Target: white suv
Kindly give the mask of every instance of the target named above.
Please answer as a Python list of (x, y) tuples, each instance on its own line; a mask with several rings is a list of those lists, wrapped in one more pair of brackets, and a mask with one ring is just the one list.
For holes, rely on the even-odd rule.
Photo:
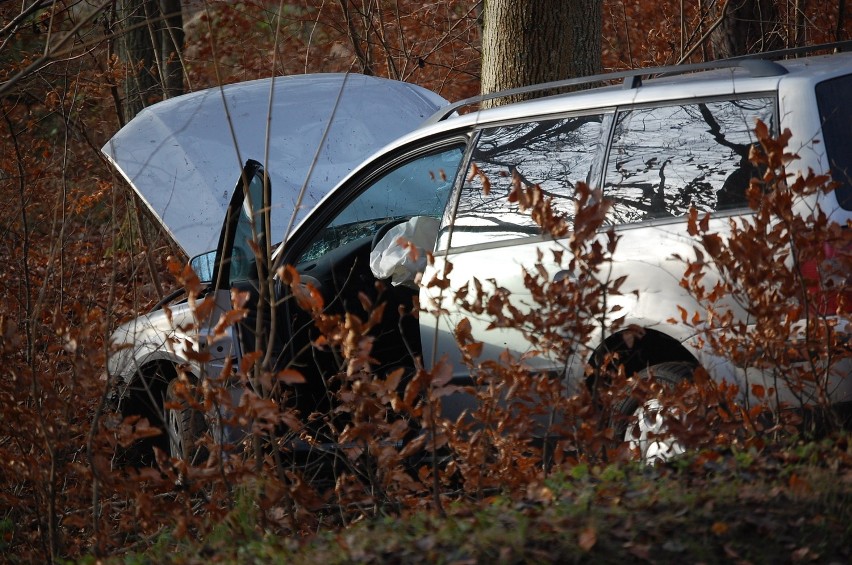
[[(463, 318), (470, 320), (473, 338), (484, 343), (482, 358), (496, 359), (506, 350), (535, 369), (564, 376), (569, 388), (585, 384), (585, 368), (607, 352), (620, 351), (628, 374), (656, 367), (676, 378), (700, 364), (716, 379), (737, 383), (745, 396), (763, 376), (733, 364), (705, 347), (693, 326), (682, 322), (681, 308), (692, 311), (702, 308), (680, 284), (685, 264), (675, 257), (692, 257), (695, 239), (687, 233), (687, 214), (691, 207), (710, 214), (709, 227), (724, 234), (730, 218), (750, 214), (745, 190), (756, 171), (748, 160), (757, 119), (777, 133), (789, 128), (793, 135), (789, 144), (801, 157), (790, 164), (790, 172), (831, 172), (839, 188), (801, 206), (814, 211), (816, 205), (834, 221), (847, 228), (852, 217), (852, 52), (787, 60), (748, 58), (697, 65), (628, 71), (559, 83), (563, 86), (623, 79), (623, 83), (457, 115), (454, 111), (469, 101), (443, 109), (423, 126), (389, 144), (350, 173), (286, 233), (271, 232), (263, 213), (246, 211), (239, 184), (224, 227), (215, 263), (217, 303), (228, 308), (231, 287), (258, 293), (257, 269), (244, 259), (253, 256), (247, 233), (282, 242), (270, 259), (272, 266), (290, 265), (321, 294), (327, 311), (365, 314), (361, 294), (387, 306), (371, 352), (379, 370), (413, 365), (415, 356), (427, 365), (446, 357), (459, 384), (470, 383), (470, 370), (462, 361), (454, 330)], [(555, 280), (575, 274), (551, 259), (555, 241), (510, 197), (514, 181), (539, 186), (557, 211), (574, 215), (577, 181), (599, 188), (612, 204), (605, 222), (620, 235), (609, 278), (627, 277), (617, 300), (621, 322), (613, 332), (604, 324), (573, 351), (570, 359), (529, 354), (535, 349), (520, 331), (509, 327), (489, 328), (494, 318), (459, 309), (455, 294), (475, 280), (492, 280), (522, 304), (530, 304), (523, 273), (542, 269)], [(310, 318), (289, 299), (287, 285), (276, 284), (275, 367), (296, 366), (308, 381), (298, 386), (301, 410), (308, 414), (326, 399), (325, 377), (338, 369), (334, 355), (311, 347)], [(186, 363), (198, 374), (208, 371), (182, 356), (179, 348), (145, 345), (153, 334), (178, 330), (149, 316), (143, 333), (137, 321), (118, 330), (116, 340), (134, 345), (113, 358), (112, 371), (126, 384), (156, 373), (147, 369), (165, 362)], [(252, 203), (269, 202), (263, 187), (274, 193), (275, 154), (264, 167), (253, 161), (245, 168)], [(852, 364), (848, 356), (832, 367), (831, 400), (838, 404), (852, 402)], [(415, 257), (394, 247), (399, 233), (434, 255), (434, 263), (409, 265)], [(244, 324), (219, 357), (254, 349), (256, 342)], [(444, 411), (450, 418), (468, 406), (469, 399), (460, 394), (445, 398)], [(403, 314), (417, 294), (423, 310), (417, 318)], [(446, 280), (448, 285), (416, 285), (436, 278)], [(395, 281), (379, 292), (375, 282), (386, 279)], [(274, 182), (264, 182), (266, 168)]]

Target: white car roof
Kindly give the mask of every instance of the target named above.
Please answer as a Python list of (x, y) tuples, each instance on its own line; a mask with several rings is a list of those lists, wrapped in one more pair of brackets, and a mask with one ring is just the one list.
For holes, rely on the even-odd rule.
[[(772, 91), (778, 88), (779, 77), (765, 77), (755, 78), (739, 75), (733, 70), (717, 71), (698, 74), (679, 77), (692, 80), (670, 83), (668, 78), (647, 81), (640, 89), (626, 89), (616, 86), (579, 91), (567, 94), (534, 99), (461, 114), (454, 114), (439, 121), (429, 120), (417, 129), (404, 135), (373, 154), (359, 169), (368, 169), (370, 161), (414, 142), (454, 131), (466, 131), (473, 127), (487, 127), (488, 124), (530, 120), (538, 116), (550, 116), (614, 108), (622, 105), (664, 102), (668, 100), (684, 100), (729, 95), (733, 92), (751, 93)], [(722, 75), (728, 80), (718, 80)]]
[[(528, 120), (537, 116), (551, 116), (607, 108), (612, 109), (623, 105), (650, 104), (676, 100), (685, 100), (737, 94), (747, 95), (756, 93), (777, 91), (784, 82), (805, 82), (811, 85), (831, 78), (849, 73), (852, 66), (852, 52), (775, 61), (786, 70), (788, 74), (764, 74), (766, 68), (759, 65), (749, 70), (748, 64), (668, 76), (646, 80), (637, 88), (626, 88), (622, 86), (607, 86), (509, 104), (459, 115), (454, 112), (455, 103), (434, 116), (417, 129), (406, 134), (374, 153), (356, 169), (341, 180), (338, 186), (328, 192), (328, 198), (352, 178), (374, 168), (375, 162), (410, 145), (416, 145), (434, 136), (443, 137), (489, 124)], [(301, 224), (310, 223), (312, 218), (303, 216)], [(676, 72), (680, 66), (672, 66), (665, 68)], [(649, 72), (649, 69), (634, 69), (638, 73)], [(446, 112), (446, 117), (436, 118)]]
[[(355, 74), (318, 74), (261, 79), (200, 91), (164, 101), (144, 109), (101, 149), (153, 212), (173, 238), (190, 257), (215, 249), (228, 203), (247, 159), (263, 162), (272, 182), (272, 240), (284, 240), (291, 221), (296, 224), (351, 170), (379, 148), (415, 128), (447, 102), (437, 94), (412, 84)], [(298, 210), (295, 205), (304, 184), (305, 192)], [(321, 151), (317, 151), (327, 127), (328, 131)], [(266, 162), (268, 131), (268, 165)]]

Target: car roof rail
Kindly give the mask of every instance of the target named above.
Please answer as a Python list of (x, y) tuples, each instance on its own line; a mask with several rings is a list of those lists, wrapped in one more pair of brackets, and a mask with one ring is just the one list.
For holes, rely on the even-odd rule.
[(623, 88), (627, 89), (636, 88), (642, 85), (643, 77), (656, 77), (673, 76), (701, 71), (728, 68), (741, 68), (754, 77), (780, 76), (787, 73), (787, 69), (773, 60), (787, 58), (825, 50), (843, 51), (852, 50), (852, 40), (757, 53), (706, 62), (631, 69), (572, 78), (504, 90), (492, 93), (470, 97), (443, 107), (425, 121), (424, 125), (437, 123), (446, 119), (461, 108), (496, 99), (512, 96), (618, 80), (622, 80)]

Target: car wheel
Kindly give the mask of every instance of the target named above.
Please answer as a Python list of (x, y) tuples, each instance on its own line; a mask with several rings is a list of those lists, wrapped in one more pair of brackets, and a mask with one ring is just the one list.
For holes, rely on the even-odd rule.
[[(643, 402), (631, 396), (621, 404), (618, 411), (619, 415), (615, 427), (616, 437), (622, 438), (632, 452), (636, 454), (640, 460), (648, 464), (654, 464), (661, 461), (666, 461), (685, 452), (683, 444), (673, 435), (668, 435), (665, 423), (666, 417), (677, 416), (677, 410), (666, 406), (659, 398), (649, 398)], [(639, 373), (641, 379), (652, 379), (668, 388), (674, 388), (679, 382), (691, 379), (695, 368), (693, 364), (684, 362), (668, 362), (652, 366)]]
[[(148, 427), (164, 431), (164, 420), (163, 403), (169, 381), (174, 378), (174, 374), (166, 364), (155, 364), (144, 368), (132, 377), (128, 385), (120, 389), (116, 398), (117, 408), (122, 418), (136, 417), (147, 421)], [(148, 467), (156, 464), (155, 449), (168, 452), (168, 438), (166, 432), (155, 435), (151, 435), (132, 441), (129, 445), (119, 444), (116, 453), (116, 462), (117, 466)]]
[(203, 413), (194, 409), (175, 392), (179, 379), (173, 379), (168, 385), (166, 397), (168, 404), (175, 407), (168, 408), (165, 415), (166, 423), (168, 427), (169, 445), (170, 456), (184, 460), (191, 464), (197, 464), (207, 459), (207, 449), (197, 445), (199, 439), (208, 428)]

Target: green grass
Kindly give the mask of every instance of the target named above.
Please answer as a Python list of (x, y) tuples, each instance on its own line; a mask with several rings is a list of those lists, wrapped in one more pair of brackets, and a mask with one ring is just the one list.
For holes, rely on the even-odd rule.
[(512, 498), (500, 495), (484, 501), (448, 504), (446, 518), (428, 510), (403, 517), (387, 516), (364, 521), (344, 529), (323, 531), (301, 538), (288, 537), (253, 527), (258, 512), (246, 497), (206, 540), (158, 543), (143, 553), (114, 559), (113, 563), (286, 563), (290, 564), (397, 563), (570, 563), (679, 562), (727, 563), (852, 562), (852, 458), (847, 435), (835, 441), (770, 448), (760, 452), (727, 450), (693, 455), (657, 468), (633, 464), (603, 467), (580, 466), (549, 477), (543, 484), (529, 486), (525, 495)]

